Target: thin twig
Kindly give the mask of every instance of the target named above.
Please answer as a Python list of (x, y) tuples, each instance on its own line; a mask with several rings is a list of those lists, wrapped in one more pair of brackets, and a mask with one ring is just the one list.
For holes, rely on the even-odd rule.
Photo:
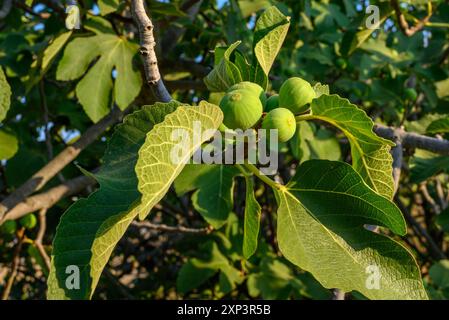
[(69, 180), (44, 192), (27, 198), (18, 204), (5, 215), (3, 220), (0, 220), (0, 226), (5, 221), (18, 219), (29, 213), (44, 209), (50, 208), (61, 199), (78, 193), (88, 186), (95, 185), (96, 181), (89, 177), (85, 176), (79, 176), (79, 177)]
[(446, 199), (445, 198), (443, 187), (440, 180), (437, 178), (435, 178), (435, 187), (439, 202), (441, 210), (443, 210), (447, 208), (448, 207), (448, 203)]
[(428, 191), (426, 182), (424, 182), (420, 184), (420, 190), (426, 200), (431, 206), (435, 214), (439, 214), (441, 211), (441, 209), (436, 202), (430, 195)]
[(35, 245), (39, 252), (39, 253), (44, 261), (48, 271), (50, 270), (50, 259), (43, 245), (43, 238), (45, 234), (46, 228), (46, 215), (47, 209), (45, 208), (40, 210), (38, 214), (39, 228), (36, 238), (34, 242)]
[(209, 227), (196, 229), (194, 228), (189, 228), (182, 226), (170, 226), (163, 224), (154, 224), (148, 221), (143, 221), (139, 222), (135, 221), (133, 225), (138, 227), (151, 229), (159, 231), (168, 232), (181, 233), (202, 234), (207, 234), (211, 233), (213, 229)]
[(2, 220), (5, 214), (19, 203), (23, 201), (31, 194), (39, 190), (50, 180), (79, 155), (82, 150), (83, 150), (93, 142), (112, 125), (119, 121), (122, 117), (130, 108), (124, 112), (120, 111), (118, 108), (114, 107), (114, 109), (104, 118), (86, 130), (82, 136), (73, 144), (66, 148), (37, 172), (28, 180), (0, 203), (0, 221)]
[(445, 255), (433, 239), (426, 230), (426, 229), (422, 227), (410, 213), (404, 204), (397, 195), (395, 201), (402, 212), (407, 221), (411, 224), (420, 235), (425, 238), (429, 246), (430, 251), (435, 259), (445, 259), (446, 257)]
[(399, 27), (403, 34), (407, 36), (407, 37), (411, 37), (413, 35), (417, 32), (423, 29), (426, 24), (430, 19), (432, 15), (432, 8), (430, 3), (428, 6), (428, 12), (427, 16), (417, 22), (414, 26), (410, 27), (404, 15), (401, 10), (398, 0), (391, 0), (391, 4), (395, 11), (399, 26)]
[(392, 148), (393, 166), (393, 171), (394, 189), (394, 193), (395, 195), (397, 191), (399, 186), (402, 167), (403, 157), (403, 149), (402, 142), (400, 138), (396, 138), (395, 140), (396, 146)]
[(1, 297), (2, 300), (7, 300), (9, 296), (16, 277), (17, 276), (17, 272), (20, 264), (20, 254), (25, 234), (25, 229), (21, 228), (17, 233), (18, 242), (15, 248), (13, 255), (11, 270), (9, 277)]
[(163, 102), (170, 102), (172, 99), (165, 86), (161, 78), (159, 71), (156, 53), (154, 48), (156, 44), (153, 33), (154, 26), (153, 26), (152, 22), (146, 14), (143, 0), (132, 0), (132, 11), (134, 20), (138, 27), (140, 38), (140, 52), (143, 61), (147, 83), (150, 87), (157, 100)]
[(40, 13), (33, 11), (34, 10), (26, 5), (27, 4), (22, 3), (18, 0), (16, 0), (14, 4), (16, 7), (20, 8), (26, 12), (27, 13), (35, 17), (42, 19), (46, 19), (50, 18), (51, 14), (47, 12), (40, 12)]
[(396, 139), (400, 139), (404, 148), (417, 148), (427, 150), (436, 153), (444, 155), (449, 155), (449, 141), (444, 139), (439, 139), (405, 131), (401, 128), (394, 128), (376, 124), (374, 127), (374, 132), (379, 136), (393, 141)]

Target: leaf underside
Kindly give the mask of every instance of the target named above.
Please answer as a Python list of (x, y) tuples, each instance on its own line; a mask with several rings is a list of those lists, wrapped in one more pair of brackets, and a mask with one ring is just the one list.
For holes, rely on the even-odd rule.
[[(400, 212), (393, 203), (373, 192), (350, 166), (344, 163), (321, 160), (311, 160), (298, 167), (297, 174), (286, 187), (275, 192), (279, 206), (278, 211), (278, 238), (280, 250), (286, 258), (301, 268), (309, 272), (326, 288), (337, 288), (347, 292), (355, 290), (372, 299), (427, 299), (427, 295), (423, 286), (419, 270), (415, 260), (405, 247), (385, 236), (366, 230), (363, 224), (374, 224), (388, 227), (391, 231), (403, 235), (406, 230), (405, 223)], [(378, 284), (372, 285), (370, 275), (373, 270), (380, 276)]]
[[(151, 106), (145, 106), (140, 110), (126, 117), (123, 123), (117, 127), (110, 141), (104, 157), (104, 164), (102, 168), (95, 176), (100, 184), (100, 188), (86, 199), (81, 199), (71, 206), (62, 217), (54, 239), (52, 257), (52, 266), (48, 282), (48, 288), (47, 298), (52, 299), (86, 299), (91, 297), (105, 265), (114, 247), (129, 225), (136, 214), (132, 209), (134, 203), (138, 202), (140, 195), (137, 189), (137, 178), (134, 169), (137, 159), (137, 152), (144, 141), (146, 134), (156, 124), (163, 121), (165, 116), (174, 111), (180, 104), (175, 101), (168, 104), (158, 104)], [(66, 269), (70, 264), (80, 267), (81, 285), (80, 290), (71, 290), (65, 289)]]
[[(142, 195), (142, 199), (138, 209), (141, 220), (148, 214), (150, 209), (164, 196), (171, 184), (180, 173), (195, 151), (202, 146), (201, 144), (211, 138), (222, 122), (223, 114), (219, 107), (209, 103), (202, 101), (198, 107), (179, 107), (176, 112), (166, 117), (165, 121), (149, 132), (145, 142), (139, 151), (139, 157), (135, 168), (138, 179), (138, 189)], [(172, 154), (174, 148), (183, 147), (183, 150), (176, 162), (173, 161)], [(172, 137), (172, 131), (178, 130), (184, 134), (183, 139), (176, 141)], [(201, 134), (201, 139), (195, 139), (193, 135), (196, 124), (198, 126), (195, 130), (200, 130)]]
[(7, 81), (2, 67), (0, 67), (0, 123), (5, 118), (10, 106), (10, 103), (11, 89)]
[(389, 199), (393, 198), (394, 186), (394, 182), (392, 176), (392, 157), (390, 153), (391, 146), (394, 145), (391, 141), (378, 137), (373, 131), (373, 122), (364, 112), (349, 102), (349, 100), (341, 98), (337, 95), (329, 95), (323, 94), (318, 98), (313, 100), (311, 104), (312, 118), (324, 121), (333, 125), (342, 131), (348, 139), (351, 146), (352, 164), (354, 168), (362, 177), (369, 186), (378, 193)]
[[(137, 52), (138, 46), (121, 38), (111, 34), (98, 34), (91, 37), (82, 37), (74, 39), (67, 45), (62, 58), (58, 66), (56, 75), (57, 80), (68, 81), (74, 80), (83, 77), (76, 86), (76, 94), (87, 115), (95, 122), (107, 115), (113, 102), (122, 110), (128, 107), (137, 96), (140, 91), (142, 83), (141, 75), (137, 69), (133, 67), (133, 58)], [(116, 77), (113, 84), (112, 71), (116, 70)], [(93, 61), (96, 61), (91, 68), (85, 73)], [(98, 57), (97, 61), (94, 60)]]

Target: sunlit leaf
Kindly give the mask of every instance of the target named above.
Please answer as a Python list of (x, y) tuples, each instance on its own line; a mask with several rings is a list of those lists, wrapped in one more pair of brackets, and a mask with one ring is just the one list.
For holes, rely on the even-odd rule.
[[(164, 196), (171, 184), (180, 173), (193, 154), (201, 145), (205, 141), (211, 138), (222, 122), (223, 116), (222, 112), (219, 107), (203, 101), (198, 107), (180, 107), (173, 113), (166, 117), (165, 121), (149, 132), (143, 145), (140, 149), (137, 163), (135, 168), (138, 179), (138, 189), (142, 196), (141, 203), (138, 208), (140, 218), (143, 219), (149, 212), (152, 207)], [(202, 136), (198, 139), (194, 139), (193, 134), (195, 130), (200, 130)], [(181, 137), (173, 139), (173, 131), (181, 132)], [(177, 147), (180, 152), (176, 154), (180, 159), (174, 159), (173, 154)]]
[(322, 95), (318, 98), (313, 100), (311, 104), (312, 113), (311, 118), (321, 120), (329, 123), (335, 126), (345, 134), (349, 141), (351, 146), (352, 162), (353, 167), (363, 178), (368, 185), (380, 194), (388, 198), (392, 198), (394, 187), (392, 175), (392, 158), (390, 152), (390, 147), (394, 145), (391, 141), (378, 137), (373, 131), (373, 122), (363, 111), (352, 104), (346, 99), (341, 98), (337, 95)]
[(422, 283), (420, 273), (415, 260), (405, 247), (385, 236), (371, 232), (364, 228), (365, 224), (384, 226), (401, 235), (406, 233), (405, 222), (398, 208), (390, 201), (372, 191), (349, 165), (341, 162), (331, 162), (323, 160), (311, 160), (301, 165), (288, 185), (275, 191), (279, 206), (277, 233), (280, 250), (286, 258), (301, 268), (311, 273), (325, 288), (338, 288), (346, 292), (356, 290), (371, 299), (428, 299)]
[[(64, 51), (64, 54), (58, 66), (57, 75), (57, 80), (68, 81), (77, 79), (85, 74), (76, 87), (76, 94), (87, 115), (95, 122), (99, 120), (109, 113), (112, 103), (115, 103), (123, 110), (128, 107), (137, 96), (140, 91), (142, 80), (140, 72), (133, 65), (133, 58), (137, 52), (138, 48), (136, 44), (129, 42), (125, 39), (111, 34), (99, 34), (95, 36), (84, 38), (77, 38), (70, 42)], [(91, 63), (96, 57), (100, 57), (90, 69), (86, 72)], [(117, 72), (113, 83), (113, 70)]]
[[(47, 299), (87, 299), (91, 297), (98, 282), (103, 269), (106, 264), (113, 249), (137, 214), (133, 206), (139, 203), (140, 195), (137, 189), (137, 179), (134, 169), (137, 159), (137, 153), (140, 147), (144, 142), (146, 134), (154, 125), (163, 121), (165, 116), (173, 111), (180, 105), (176, 101), (168, 104), (157, 104), (153, 106), (147, 106), (125, 118), (123, 124), (117, 127), (106, 151), (102, 168), (95, 176), (101, 187), (86, 199), (79, 200), (66, 211), (62, 217), (58, 227), (53, 244), (52, 261), (52, 266), (48, 282), (48, 288)], [(78, 267), (80, 272), (80, 290), (69, 290), (65, 284), (68, 276), (65, 269), (71, 265)]]

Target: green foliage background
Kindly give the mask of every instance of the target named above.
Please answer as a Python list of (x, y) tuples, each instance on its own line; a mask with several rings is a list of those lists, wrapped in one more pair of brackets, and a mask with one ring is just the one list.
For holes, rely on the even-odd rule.
[[(47, 210), (44, 249), (53, 256), (51, 272), (44, 263), (35, 241), (40, 226), (11, 233), (0, 227), (0, 293), (5, 289), (14, 257), (19, 258), (20, 268), (8, 298), (17, 299), (70, 298), (119, 299), (176, 299), (180, 298), (243, 299), (331, 299), (333, 289), (343, 289), (351, 299), (448, 299), (449, 167), (448, 155), (439, 155), (420, 149), (405, 149), (398, 191), (393, 200), (391, 142), (372, 133), (374, 122), (420, 134), (449, 139), (449, 4), (445, 1), (402, 1), (401, 7), (410, 25), (432, 13), (427, 25), (409, 37), (403, 33), (390, 1), (370, 1), (380, 8), (381, 25), (376, 31), (365, 28), (365, 1), (264, 0), (196, 1), (145, 1), (155, 28), (156, 47), (161, 73), (175, 103), (157, 104), (145, 83), (142, 63), (138, 53), (138, 32), (130, 14), (130, 1), (79, 1), (82, 29), (66, 30), (64, 2), (19, 1), (0, 23), (0, 197), (2, 201), (47, 162), (115, 108), (129, 113), (118, 127), (112, 126), (46, 185), (44, 191), (91, 171), (98, 182), (59, 201)], [(292, 75), (307, 79), (321, 96), (311, 103), (311, 114), (300, 116), (295, 137), (282, 147), (280, 171), (277, 179), (286, 187), (252, 178), (252, 172), (225, 165), (170, 167), (179, 177), (169, 180), (163, 168), (148, 176), (145, 166), (151, 164), (157, 148), (153, 136), (168, 136), (172, 126), (191, 127), (191, 121), (208, 118), (207, 128), (218, 129), (222, 114), (215, 106), (228, 86), (246, 79), (261, 84), (270, 95), (278, 92), (282, 83)], [(73, 294), (60, 288), (65, 264), (83, 264), (81, 290)], [(365, 289), (365, 269), (375, 260), (387, 278), (383, 289), (375, 293)], [(199, 233), (171, 232), (153, 227), (160, 224), (193, 228)], [(365, 224), (381, 225), (380, 236), (364, 229)], [(412, 87), (418, 94), (416, 100), (406, 93)], [(131, 222), (138, 215), (146, 219), (142, 222)], [(18, 242), (23, 241), (21, 251), (15, 255)], [(162, 150), (157, 161), (166, 160)], [(146, 187), (157, 180), (157, 187)], [(346, 206), (335, 209), (335, 202)]]

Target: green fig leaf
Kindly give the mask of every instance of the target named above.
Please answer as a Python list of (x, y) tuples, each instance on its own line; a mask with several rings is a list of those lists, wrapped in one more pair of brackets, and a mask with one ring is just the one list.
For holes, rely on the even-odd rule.
[(414, 258), (406, 248), (386, 236), (374, 233), (364, 228), (366, 224), (383, 226), (400, 235), (405, 235), (406, 226), (400, 210), (387, 199), (378, 195), (370, 189), (352, 167), (344, 163), (324, 160), (311, 160), (301, 165), (287, 186), (274, 189), (279, 206), (278, 211), (278, 239), (279, 247), (283, 255), (294, 264), (309, 272), (326, 288), (337, 288), (347, 292), (355, 290), (372, 299), (428, 299), (422, 282), (419, 269)]
[(351, 146), (352, 164), (354, 168), (363, 178), (368, 185), (380, 194), (390, 199), (393, 197), (394, 188), (394, 184), (392, 176), (392, 157), (390, 153), (390, 148), (395, 144), (390, 141), (379, 137), (373, 132), (373, 122), (365, 113), (355, 105), (350, 103), (349, 100), (341, 98), (337, 95), (327, 95), (323, 94), (318, 98), (313, 100), (311, 104), (312, 113), (310, 118), (324, 121), (330, 123), (342, 131), (348, 139)]

